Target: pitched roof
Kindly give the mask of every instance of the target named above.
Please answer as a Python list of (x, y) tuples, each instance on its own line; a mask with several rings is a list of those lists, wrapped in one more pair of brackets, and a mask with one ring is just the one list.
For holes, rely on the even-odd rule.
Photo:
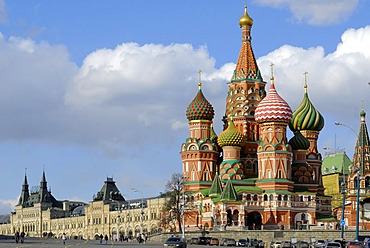
[(221, 181), (217, 173), (212, 183), (212, 185), (210, 189), (209, 190), (209, 196), (214, 196), (221, 195), (222, 193), (222, 188)]
[(113, 200), (117, 201), (121, 201), (124, 202), (125, 200), (123, 196), (122, 196), (113, 179), (114, 178), (107, 178), (107, 180), (105, 181), (103, 186), (99, 192), (97, 192), (96, 197), (95, 195), (93, 201), (100, 201), (109, 202)]
[(220, 200), (223, 201), (236, 201), (237, 199), (237, 195), (234, 187), (232, 183), (231, 179), (229, 179), (221, 195)]
[[(349, 168), (351, 164), (351, 162), (349, 158), (345, 152), (344, 151), (342, 152), (337, 152), (326, 155), (322, 162), (322, 175), (324, 175), (332, 173), (340, 173), (349, 174), (350, 172)], [(344, 169), (343, 171), (343, 167), (344, 165)]]

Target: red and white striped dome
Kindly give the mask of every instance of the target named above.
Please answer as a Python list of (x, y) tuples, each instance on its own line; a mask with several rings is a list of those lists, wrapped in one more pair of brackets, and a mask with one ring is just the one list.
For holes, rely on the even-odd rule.
[(280, 97), (275, 88), (273, 83), (272, 83), (268, 92), (266, 96), (258, 105), (255, 111), (255, 119), (258, 123), (267, 122), (272, 122), (276, 121), (280, 122), (289, 123), (292, 118), (292, 111), (290, 107), (285, 100)]

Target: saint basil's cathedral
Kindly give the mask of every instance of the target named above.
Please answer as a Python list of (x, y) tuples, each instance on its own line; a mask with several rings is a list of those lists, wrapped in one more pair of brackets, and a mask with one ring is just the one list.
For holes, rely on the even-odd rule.
[[(198, 92), (187, 108), (186, 115), (189, 125), (190, 135), (181, 146), (184, 190), (191, 200), (189, 204), (193, 206), (186, 208), (186, 225), (190, 227), (199, 227), (217, 229), (233, 228), (256, 229), (307, 229), (311, 226), (323, 225), (324, 222), (333, 221), (330, 197), (324, 195), (321, 171), (322, 158), (317, 148), (317, 143), (320, 132), (324, 126), (324, 119), (310, 101), (306, 82), (302, 90), (303, 100), (294, 112), (285, 100), (278, 94), (279, 85), (275, 84), (272, 63), (270, 85), (263, 80), (254, 55), (251, 42), (251, 30), (253, 22), (245, 7), (244, 14), (239, 20), (242, 36), (242, 43), (236, 66), (228, 86), (225, 114), (223, 118), (224, 130), (218, 135), (214, 132), (213, 125), (214, 111), (213, 107), (203, 94), (200, 81)], [(295, 134), (288, 142), (287, 135), (287, 126)]]

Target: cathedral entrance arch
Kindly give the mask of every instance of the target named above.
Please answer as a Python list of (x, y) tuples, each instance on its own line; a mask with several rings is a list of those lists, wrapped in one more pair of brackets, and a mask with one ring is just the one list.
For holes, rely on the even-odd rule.
[(251, 212), (246, 215), (246, 222), (245, 220), (246, 225), (248, 228), (248, 230), (261, 230), (262, 222), (262, 217), (260, 213), (255, 211), (253, 212)]
[(308, 213), (299, 213), (295, 215), (295, 229), (302, 230), (307, 230), (309, 224), (312, 224), (312, 216)]

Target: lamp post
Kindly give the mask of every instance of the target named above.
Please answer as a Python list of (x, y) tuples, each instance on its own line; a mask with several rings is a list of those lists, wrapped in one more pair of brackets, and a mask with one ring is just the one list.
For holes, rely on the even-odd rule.
[(345, 202), (346, 190), (347, 192), (346, 187), (346, 183), (343, 181), (341, 184), (342, 203), (342, 207), (341, 222), (341, 240), (345, 239), (344, 238), (345, 221), (344, 219), (345, 215), (344, 216), (345, 208)]
[(134, 188), (132, 188), (130, 189), (134, 192), (140, 193), (141, 197), (141, 204), (140, 219), (140, 237), (143, 233), (143, 214), (144, 216), (143, 207), (143, 196), (141, 192)]
[[(360, 164), (360, 165), (355, 167), (353, 172), (356, 173), (357, 173), (357, 177), (356, 182), (357, 180), (356, 191), (356, 235), (355, 240), (358, 240), (359, 238), (359, 215), (360, 191), (360, 184), (361, 180), (360, 176), (361, 172), (361, 167), (360, 169), (361, 163), (363, 166), (364, 160), (364, 147), (362, 147), (362, 160)], [(349, 129), (357, 136), (357, 134), (353, 128), (345, 124), (339, 122), (335, 122), (335, 125), (339, 126), (343, 126), (348, 128)], [(364, 146), (364, 142), (362, 145)]]

